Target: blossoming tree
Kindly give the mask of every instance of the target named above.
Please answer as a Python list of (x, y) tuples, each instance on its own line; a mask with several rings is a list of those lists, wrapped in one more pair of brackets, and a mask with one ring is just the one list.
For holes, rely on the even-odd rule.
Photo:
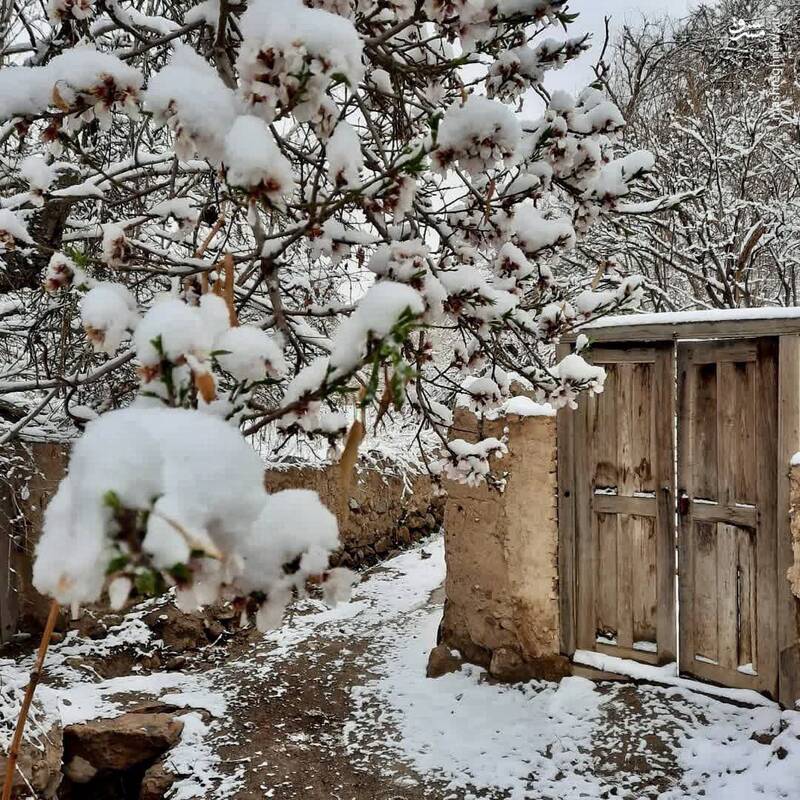
[[(276, 623), (288, 597), (311, 575), (322, 574), (334, 600), (347, 588), (348, 574), (327, 572), (327, 553), (336, 546), (336, 522), (312, 494), (264, 493), (259, 459), (245, 437), (270, 429), (289, 435), (344, 438), (354, 403), (378, 423), (392, 406), (407, 408), (442, 440), (440, 468), (453, 478), (475, 480), (486, 474), (503, 441), (447, 442), (453, 397), (461, 391), (478, 410), (503, 403), (515, 378), (554, 405), (573, 404), (580, 390), (602, 390), (603, 374), (576, 354), (554, 364), (551, 344), (580, 323), (638, 301), (639, 280), (607, 273), (590, 285), (561, 269), (563, 257), (601, 216), (637, 211), (625, 205), (629, 191), (654, 165), (648, 152), (620, 152), (621, 113), (596, 87), (574, 96), (545, 90), (545, 75), (586, 50), (586, 37), (566, 38), (559, 31), (575, 21), (564, 0), (208, 0), (192, 7), (168, 0), (50, 0), (45, 19), (34, 1), (21, 0), (7, 25), (0, 82), (0, 288), (4, 293), (3, 442), (34, 424), (64, 433), (85, 426), (68, 474), (48, 510), (36, 564), (36, 584), (62, 603), (82, 603), (108, 593), (114, 605), (123, 605), (133, 589), (145, 593), (176, 584), (182, 601), (193, 607), (230, 593), (265, 626)], [(350, 431), (345, 452), (351, 455), (361, 430)]]

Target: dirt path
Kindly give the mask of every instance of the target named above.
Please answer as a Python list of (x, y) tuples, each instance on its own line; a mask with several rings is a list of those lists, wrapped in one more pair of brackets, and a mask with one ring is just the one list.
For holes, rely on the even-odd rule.
[[(614, 798), (621, 800), (795, 800), (800, 778), (800, 713), (769, 707), (746, 710), (683, 689), (633, 684), (595, 684), (578, 677), (556, 683), (497, 684), (472, 665), (435, 680), (424, 678), (427, 655), (434, 643), (443, 600), (444, 555), (441, 540), (434, 540), (366, 573), (351, 602), (330, 610), (314, 600), (302, 601), (282, 628), (264, 637), (253, 630), (203, 634), (202, 622), (168, 616), (164, 602), (129, 614), (124, 623), (96, 640), (69, 638), (51, 651), (47, 682), (61, 697), (62, 713), (73, 721), (114, 715), (149, 698), (195, 718), (189, 735), (169, 755), (169, 768), (181, 777), (168, 796), (177, 800), (263, 800), (328, 800), (568, 800)], [(199, 624), (200, 643), (179, 655), (165, 641), (180, 641), (178, 627)], [(153, 616), (165, 627), (153, 629)]]
[[(369, 574), (348, 610), (329, 612), (309, 609), (273, 638), (241, 647), (241, 656), (218, 668), (221, 676), (237, 676), (231, 739), (219, 749), (225, 763), (238, 766), (245, 764), (236, 798), (336, 798), (340, 800), (466, 800), (470, 798), (571, 799), (576, 798), (698, 798), (738, 773), (707, 753), (709, 746), (721, 748), (771, 726), (773, 731), (756, 749), (742, 748), (740, 769), (745, 773), (749, 762), (762, 764), (781, 725), (778, 709), (742, 709), (690, 693), (662, 687), (627, 684), (595, 684), (576, 678), (557, 684), (497, 685), (474, 667), (433, 681), (424, 678), (425, 656), (435, 642), (435, 632), (441, 613), (443, 568), (440, 545), (434, 542), (424, 553), (410, 552)], [(750, 794), (727, 794), (728, 799), (745, 800)]]

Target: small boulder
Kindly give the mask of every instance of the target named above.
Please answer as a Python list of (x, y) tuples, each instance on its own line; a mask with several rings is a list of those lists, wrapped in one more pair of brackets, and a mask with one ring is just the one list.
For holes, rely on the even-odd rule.
[(509, 647), (500, 647), (493, 651), (489, 668), (490, 675), (498, 680), (510, 682), (525, 680), (529, 677), (529, 669), (517, 651)]
[(176, 775), (168, 769), (162, 759), (154, 763), (145, 771), (140, 788), (139, 800), (161, 800), (166, 797), (169, 790), (177, 779)]
[(377, 555), (382, 555), (388, 552), (391, 548), (391, 542), (388, 537), (384, 536), (375, 541), (374, 550)]
[(161, 637), (168, 647), (178, 652), (183, 652), (207, 644), (208, 640), (206, 633), (205, 620), (201, 615), (183, 613), (172, 605), (166, 605), (153, 610), (144, 617), (144, 621), (157, 635)]
[(398, 529), (396, 534), (397, 538), (402, 544), (407, 546), (411, 544), (413, 540), (413, 536), (409, 529), (406, 525), (401, 525)]
[(460, 670), (462, 663), (461, 658), (453, 654), (447, 646), (440, 644), (432, 649), (429, 656), (426, 672), (427, 678), (437, 678), (449, 673), (456, 672)]
[(157, 758), (178, 742), (182, 733), (183, 723), (168, 713), (128, 713), (112, 719), (100, 719), (68, 726), (64, 730), (64, 747), (68, 765), (78, 756), (98, 771), (122, 771)]

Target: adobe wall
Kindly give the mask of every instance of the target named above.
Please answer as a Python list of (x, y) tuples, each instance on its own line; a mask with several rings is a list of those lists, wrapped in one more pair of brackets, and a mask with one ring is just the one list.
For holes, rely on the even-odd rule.
[(455, 419), (453, 437), (472, 441), (489, 436), (501, 437), (507, 427), (509, 452), (501, 461), (492, 461), (494, 471), (509, 473), (503, 493), (484, 484), (474, 487), (452, 482), (445, 484), (448, 496), (445, 511), (445, 549), (447, 566), (445, 610), (440, 629), (440, 643), (459, 651), (464, 659), (485, 666), (494, 677), (505, 680), (521, 680), (534, 677), (554, 679), (569, 673), (569, 662), (560, 654), (559, 631), (557, 494), (556, 457), (556, 416), (507, 417), (485, 424), (482, 435), (477, 437), (477, 420), (471, 413), (459, 408)]
[[(427, 475), (385, 475), (374, 469), (364, 469), (354, 476), (347, 504), (342, 502), (337, 467), (319, 468), (304, 466), (281, 470), (266, 470), (265, 485), (270, 493), (289, 488), (308, 488), (318, 492), (322, 501), (339, 519), (343, 548), (332, 557), (334, 562), (343, 566), (369, 565), (438, 530), (442, 523), (444, 500)], [(32, 556), (41, 527), (44, 510), (66, 471), (70, 449), (67, 444), (16, 442), (3, 453), (0, 481), (0, 642), (18, 630), (39, 629), (48, 615), (49, 601), (33, 589), (31, 582)]]
[(266, 485), (270, 492), (291, 488), (305, 488), (317, 491), (321, 500), (338, 518), (342, 548), (331, 558), (335, 565), (355, 566), (372, 564), (423, 537), (436, 532), (441, 527), (444, 510), (444, 499), (427, 475), (386, 475), (373, 469), (363, 469), (354, 475), (347, 504), (341, 501), (338, 470), (334, 467), (318, 468), (305, 466), (281, 470), (267, 470)]
[(17, 442), (6, 445), (0, 465), (2, 472), (0, 476), (0, 641), (4, 641), (18, 629), (38, 628), (46, 618), (51, 603), (32, 588), (32, 554), (41, 528), (44, 511), (65, 472), (68, 459), (68, 446), (59, 443)]

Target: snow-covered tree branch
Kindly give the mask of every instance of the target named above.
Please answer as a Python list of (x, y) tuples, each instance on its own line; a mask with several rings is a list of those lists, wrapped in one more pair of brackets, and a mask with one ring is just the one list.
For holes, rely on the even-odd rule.
[[(624, 117), (600, 87), (589, 87), (577, 97), (545, 91), (545, 76), (585, 50), (586, 37), (565, 37), (562, 30), (575, 21), (565, 0), (252, 0), (246, 4), (209, 0), (194, 6), (165, 1), (51, 0), (44, 18), (37, 3), (24, 1), (8, 27), (0, 79), (0, 225), (3, 355), (0, 391), (21, 413), (6, 412), (17, 435), (44, 430), (68, 437), (95, 417), (75, 450), (70, 475), (50, 508), (39, 561), (39, 584), (65, 603), (95, 598), (106, 588), (121, 603), (138, 579), (142, 590), (176, 582), (194, 601), (207, 602), (225, 584), (270, 617), (304, 576), (325, 571), (324, 553), (336, 544), (321, 508), (289, 498), (266, 501), (255, 456), (236, 431), (338, 438), (347, 431), (354, 404), (378, 424), (392, 408), (408, 408), (440, 438), (448, 474), (470, 480), (502, 446), (454, 447), (446, 442), (453, 400), (461, 392), (480, 410), (501, 404), (515, 379), (554, 405), (573, 404), (580, 390), (602, 390), (603, 374), (576, 355), (554, 365), (551, 345), (581, 322), (639, 302), (641, 280), (610, 271), (591, 283), (558, 270), (599, 219), (653, 212), (626, 202), (655, 166), (651, 154), (619, 147)], [(288, 523), (309, 532), (281, 550)], [(521, 98), (539, 96), (539, 112), (520, 114)], [(258, 545), (266, 535), (277, 545), (264, 556)]]

